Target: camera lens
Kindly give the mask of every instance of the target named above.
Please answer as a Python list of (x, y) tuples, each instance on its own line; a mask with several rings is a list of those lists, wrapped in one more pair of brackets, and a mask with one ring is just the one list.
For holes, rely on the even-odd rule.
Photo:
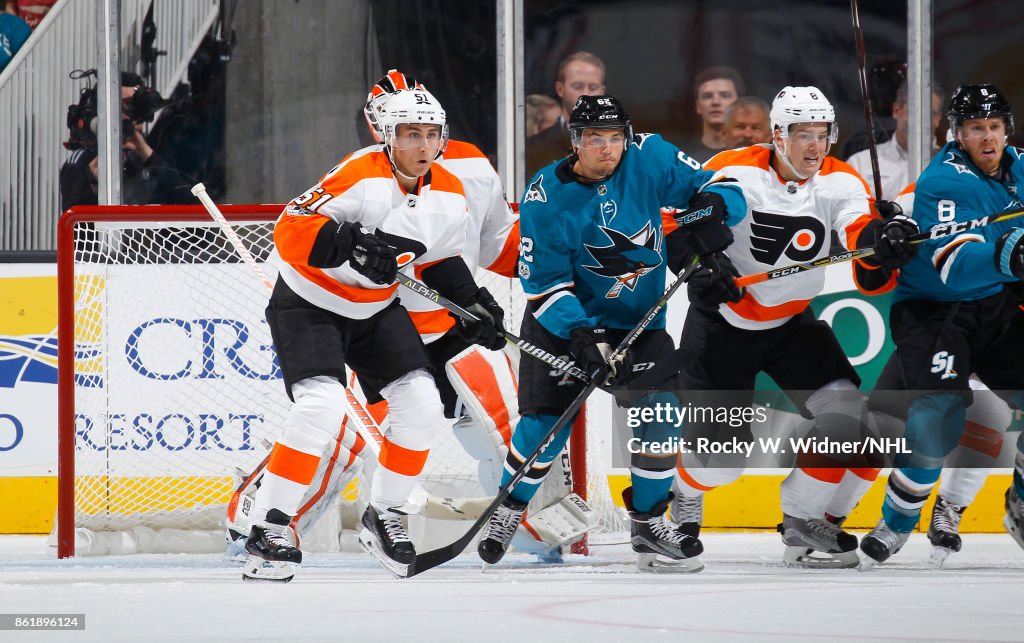
[(122, 144), (126, 142), (134, 135), (135, 131), (134, 122), (129, 118), (122, 118), (121, 123), (121, 130)]

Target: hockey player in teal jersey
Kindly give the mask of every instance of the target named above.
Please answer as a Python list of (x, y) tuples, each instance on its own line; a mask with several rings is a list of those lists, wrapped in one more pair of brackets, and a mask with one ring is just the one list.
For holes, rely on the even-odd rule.
[[(943, 460), (956, 446), (965, 426), (966, 406), (972, 401), (968, 377), (972, 373), (1015, 408), (1024, 408), (1024, 317), (1016, 291), (1024, 277), (1024, 229), (1017, 218), (929, 240), (900, 273), (890, 313), (890, 326), (909, 399), (906, 426), (907, 444), (911, 453), (898, 456), (887, 489), (880, 522), (861, 542), (863, 567), (870, 567), (899, 551), (918, 522), (921, 510), (939, 476)], [(922, 231), (1023, 207), (1017, 191), (1024, 183), (1024, 150), (1006, 146), (1014, 127), (1010, 105), (995, 86), (984, 84), (959, 86), (951, 98), (948, 114), (954, 138), (939, 151), (919, 178), (914, 191), (913, 216)], [(1018, 540), (1024, 517), (1021, 502), (1023, 494), (1024, 438), (1018, 440), (1018, 455), (1013, 484), (1007, 492), (1007, 527)]]
[[(582, 96), (569, 117), (573, 154), (542, 169), (533, 177), (520, 203), (521, 245), (518, 271), (528, 302), (521, 336), (555, 354), (570, 354), (579, 366), (602, 380), (626, 383), (674, 347), (665, 329), (664, 313), (650, 324), (621, 363), (607, 364), (611, 350), (644, 316), (662, 294), (666, 280), (665, 243), (660, 207), (671, 206), (684, 210), (699, 201), (703, 215), (686, 234), (698, 234), (708, 240), (701, 245), (713, 251), (731, 241), (727, 213), (747, 210), (741, 192), (727, 182), (706, 185), (714, 175), (657, 134), (635, 134), (619, 101), (612, 96)], [(632, 543), (642, 569), (654, 566), (656, 554), (678, 562), (683, 571), (699, 571), (700, 541), (679, 531), (663, 516), (669, 504), (675, 454), (632, 455), (632, 486), (623, 493), (632, 523)], [(533, 359), (521, 361), (519, 399), (521, 418), (512, 437), (502, 484), (522, 465), (583, 387)], [(528, 503), (568, 438), (571, 423), (557, 436), (487, 524), (478, 550), (483, 561), (493, 564), (502, 558)], [(633, 429), (641, 443), (663, 442), (680, 433), (673, 425), (652, 423)], [(669, 393), (653, 393), (634, 404), (676, 401)]]

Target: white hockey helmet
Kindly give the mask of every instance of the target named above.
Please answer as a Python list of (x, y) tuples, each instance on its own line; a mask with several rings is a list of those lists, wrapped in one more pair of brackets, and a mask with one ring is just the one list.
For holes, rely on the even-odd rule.
[(384, 144), (390, 156), (397, 134), (398, 126), (402, 124), (424, 124), (440, 126), (440, 146), (434, 158), (439, 158), (445, 149), (448, 139), (448, 128), (445, 111), (435, 97), (425, 89), (402, 90), (389, 95), (382, 100), (372, 105), (373, 113), (382, 130)]
[(391, 69), (372, 86), (367, 96), (363, 111), (367, 124), (376, 143), (382, 143), (384, 138), (384, 132), (376, 117), (374, 105), (382, 102), (389, 96), (401, 91), (413, 89), (426, 89), (423, 85), (411, 77), (395, 69)]
[(835, 122), (835, 112), (833, 107), (821, 90), (813, 86), (800, 87), (786, 86), (777, 94), (772, 103), (770, 113), (771, 128), (773, 133), (778, 127), (782, 137), (788, 139), (790, 126), (799, 123), (827, 123), (829, 127), (829, 143), (834, 144), (838, 138), (838, 128)]

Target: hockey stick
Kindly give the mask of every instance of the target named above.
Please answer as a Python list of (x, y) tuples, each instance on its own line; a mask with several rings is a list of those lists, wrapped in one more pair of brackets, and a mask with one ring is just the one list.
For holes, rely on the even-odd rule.
[[(470, 520), (478, 518), (491, 501), (489, 496), (463, 498), (459, 497), (440, 497), (429, 494), (417, 483), (409, 503), (423, 507), (419, 514), (427, 518), (447, 520)], [(367, 444), (375, 458), (379, 459), (379, 452), (385, 440), (381, 427), (351, 389), (346, 386), (346, 414), (350, 417), (357, 417), (356, 425), (372, 438)]]
[[(206, 192), (203, 184), (199, 183), (191, 189), (193, 193), (222, 228), (230, 241), (242, 258), (258, 275), (268, 289), (272, 290), (273, 286), (241, 240), (225, 219)], [(503, 334), (506, 341), (525, 353), (571, 376), (584, 383), (589, 383), (589, 377), (572, 362), (568, 362), (533, 344), (503, 329)], [(468, 321), (478, 321), (477, 317), (467, 310), (444, 297), (437, 291), (402, 273), (398, 273), (398, 282), (404, 287), (427, 299), (432, 301)]]
[[(572, 362), (568, 362), (502, 328), (503, 338), (510, 344), (525, 353), (565, 373), (586, 384), (590, 384), (590, 377)], [(474, 314), (442, 296), (439, 292), (399, 271), (397, 279), (400, 285), (448, 310), (452, 313), (468, 321), (480, 321)]]
[(859, 82), (862, 95), (864, 114), (868, 133), (869, 155), (875, 190), (875, 198), (879, 200), (883, 198), (875, 138), (873, 116), (870, 101), (870, 90), (867, 77), (866, 66), (866, 58), (863, 34), (860, 23), (858, 0), (851, 0), (851, 8), (853, 25), (858, 57)]
[[(874, 248), (864, 248), (824, 257), (810, 262), (794, 264), (780, 268), (739, 277), (735, 280), (737, 287), (744, 287), (836, 264), (867, 257), (875, 254)], [(907, 241), (912, 244), (918, 244), (930, 240), (954, 235), (988, 225), (998, 223), (1024, 215), (1024, 209), (993, 215), (988, 215), (967, 221), (939, 224), (927, 231), (908, 237)]]
[[(220, 226), (243, 261), (253, 269), (268, 290), (273, 290), (273, 285), (235, 232), (228, 223), (206, 191), (205, 187), (201, 182), (192, 187), (192, 192), (201, 202), (209, 213)], [(583, 383), (589, 383), (590, 378), (572, 362), (568, 362), (529, 342), (503, 329), (503, 334), (506, 341), (527, 354), (555, 368), (572, 376)], [(398, 281), (402, 286), (439, 305), (468, 321), (478, 321), (477, 317), (467, 310), (445, 298), (437, 291), (402, 273), (398, 273)]]
[[(547, 448), (561, 429), (569, 423), (598, 385), (596, 373), (590, 376), (590, 381), (557, 420), (538, 446), (520, 467), (515, 471), (507, 484), (500, 488), (494, 499), (483, 513), (463, 536), (451, 544), (417, 555), (413, 564), (409, 566), (407, 578), (417, 575), (453, 559), (463, 552), (480, 531), (500, 505), (508, 498), (518, 482), (524, 477), (535, 462)], [(693, 264), (682, 271), (658, 299), (645, 316), (625, 337), (606, 360), (610, 363), (621, 358), (641, 334), (659, 314), (668, 301), (681, 285), (686, 282), (694, 269)]]
[[(253, 256), (210, 197), (202, 183), (197, 183), (191, 190), (225, 234), (239, 256), (253, 271), (269, 291), (273, 291), (273, 285)], [(451, 498), (440, 498), (429, 494), (417, 484), (412, 497), (423, 504), (425, 514), (435, 518), (444, 515), (456, 520), (468, 519), (475, 516), (485, 498), (476, 499), (472, 498), (455, 500)], [(369, 414), (361, 404), (350, 389), (346, 386), (346, 396), (344, 400), (344, 410), (371, 449), (375, 457), (379, 454), (379, 444), (384, 440), (378, 429), (371, 429), (364, 418), (370, 418)], [(356, 408), (357, 404), (360, 408), (362, 416)], [(465, 501), (464, 507), (459, 501)]]

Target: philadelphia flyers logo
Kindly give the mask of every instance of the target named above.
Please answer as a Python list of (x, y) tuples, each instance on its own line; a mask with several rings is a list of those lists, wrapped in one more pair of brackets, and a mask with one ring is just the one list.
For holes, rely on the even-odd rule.
[(427, 249), (424, 243), (417, 240), (378, 230), (374, 234), (383, 239), (390, 245), (396, 249), (396, 260), (399, 267), (402, 267), (412, 262), (417, 258), (425, 254)]
[(815, 217), (809, 216), (792, 216), (751, 210), (751, 254), (758, 262), (769, 265), (775, 265), (783, 255), (794, 262), (802, 262), (814, 259), (829, 238), (824, 223)]

